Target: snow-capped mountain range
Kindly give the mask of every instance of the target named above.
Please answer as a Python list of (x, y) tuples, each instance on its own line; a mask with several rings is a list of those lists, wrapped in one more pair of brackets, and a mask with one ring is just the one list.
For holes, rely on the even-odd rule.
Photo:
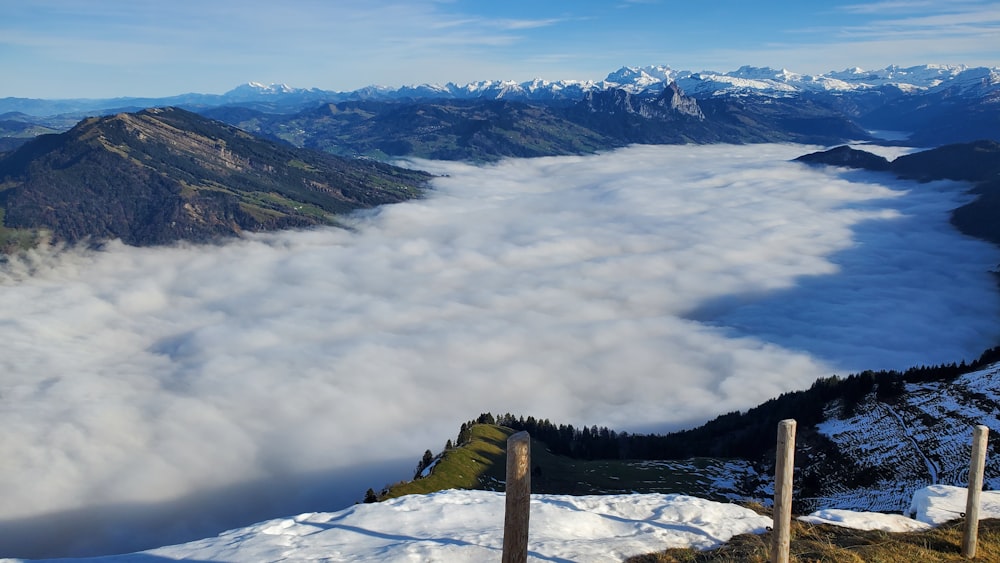
[[(590, 91), (621, 89), (634, 94), (645, 92), (658, 93), (674, 81), (686, 94), (696, 97), (752, 94), (770, 96), (785, 96), (813, 92), (853, 92), (885, 88), (894, 88), (907, 93), (933, 91), (956, 87), (971, 95), (1000, 86), (1000, 68), (934, 65), (908, 67), (890, 66), (883, 69), (867, 71), (859, 67), (817, 75), (800, 74), (783, 69), (747, 66), (728, 72), (675, 70), (665, 64), (637, 67), (623, 67), (609, 74), (601, 81), (564, 80), (550, 81), (538, 78), (525, 82), (505, 80), (487, 80), (460, 85), (455, 83), (410, 85), (396, 88), (371, 86), (350, 92), (325, 92), (340, 97), (352, 99), (419, 98), (479, 98), (549, 100), (578, 98)], [(295, 94), (306, 95), (322, 92), (315, 89), (295, 89), (283, 84), (264, 85), (256, 83), (248, 83), (226, 93), (223, 97), (272, 97), (279, 94)]]
[(293, 87), (283, 84), (245, 83), (221, 95), (193, 93), (161, 98), (134, 98), (45, 100), (21, 98), (0, 98), (0, 115), (15, 112), (37, 117), (115, 111), (172, 105), (192, 109), (231, 105), (266, 104), (270, 111), (297, 111), (314, 103), (358, 100), (488, 99), (548, 102), (577, 101), (588, 93), (617, 89), (633, 94), (659, 95), (673, 81), (687, 95), (700, 99), (730, 96), (792, 97), (809, 94), (846, 95), (884, 92), (893, 95), (931, 93), (945, 91), (951, 95), (1000, 101), (1000, 67), (976, 67), (940, 65), (924, 65), (909, 67), (890, 66), (876, 71), (854, 68), (817, 75), (802, 74), (783, 69), (747, 66), (728, 72), (676, 70), (665, 64), (636, 67), (626, 66), (608, 74), (603, 80), (566, 80), (550, 81), (539, 78), (524, 82), (509, 80), (487, 80), (468, 83), (425, 84), (391, 87), (374, 85), (347, 92)]

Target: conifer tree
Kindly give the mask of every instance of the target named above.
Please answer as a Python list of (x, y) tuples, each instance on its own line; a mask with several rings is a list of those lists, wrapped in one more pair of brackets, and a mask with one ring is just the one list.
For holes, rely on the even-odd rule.
[(414, 475), (414, 479), (418, 479), (422, 477), (422, 472), (431, 465), (434, 459), (433, 453), (428, 449), (424, 453), (421, 459), (416, 468)]
[(460, 431), (456, 442), (460, 445), (467, 443), (471, 438), (471, 434), (470, 425), (467, 423), (463, 423), (460, 429)]

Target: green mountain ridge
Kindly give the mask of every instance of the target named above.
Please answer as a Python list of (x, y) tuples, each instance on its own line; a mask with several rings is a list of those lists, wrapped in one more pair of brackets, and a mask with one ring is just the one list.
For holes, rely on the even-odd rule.
[(975, 200), (954, 210), (951, 219), (952, 224), (963, 233), (1000, 245), (1000, 158), (1000, 142), (989, 140), (980, 140), (974, 142), (952, 144), (904, 155), (890, 161), (880, 156), (845, 145), (801, 156), (795, 160), (814, 165), (830, 165), (874, 171), (892, 173), (901, 178), (926, 182), (938, 180), (949, 180), (969, 182), (973, 184), (969, 192), (977, 196)]
[[(682, 493), (723, 502), (745, 499), (744, 484), (762, 482), (751, 462), (737, 459), (695, 458), (672, 460), (651, 460), (616, 458), (587, 459), (558, 452), (560, 445), (532, 435), (531, 450), (532, 477), (531, 488), (534, 493), (585, 495), (644, 493)], [(450, 489), (473, 489), (503, 491), (505, 487), (506, 441), (516, 430), (526, 427), (510, 415), (495, 417), (486, 413), (476, 420), (463, 424), (459, 441), (454, 444), (449, 440), (444, 450), (435, 456), (428, 450), (419, 464), (414, 479), (386, 486), (377, 493), (373, 488), (366, 492), (365, 502), (376, 502), (410, 494), (423, 494)]]
[[(804, 514), (824, 507), (889, 513), (906, 511), (914, 490), (933, 484), (964, 485), (968, 468), (971, 427), (980, 423), (996, 428), (1000, 363), (1000, 348), (993, 348), (969, 364), (915, 367), (905, 371), (864, 372), (844, 378), (834, 377), (818, 380), (810, 389), (787, 393), (745, 411), (724, 414), (698, 427), (666, 434), (632, 434), (601, 427), (577, 427), (524, 416), (484, 414), (461, 425), (457, 440), (435, 456), (426, 451), (413, 480), (386, 486), (378, 493), (370, 490), (366, 502), (453, 488), (503, 490), (506, 438), (516, 431), (528, 431), (532, 438), (532, 492), (558, 494), (617, 494), (631, 492), (684, 493), (714, 500), (767, 503), (772, 495), (777, 422), (790, 418), (798, 420), (795, 461), (795, 510)], [(987, 457), (987, 489), (1000, 488), (1000, 442), (992, 439)]]
[(179, 241), (204, 241), (245, 232), (335, 224), (337, 214), (418, 197), (431, 176), (368, 160), (348, 160), (257, 138), (234, 127), (177, 108), (161, 108), (85, 120), (66, 133), (40, 136), (0, 160), (0, 207), (9, 250), (16, 246), (10, 233), (49, 233), (53, 240), (74, 243), (85, 240), (99, 241), (117, 238), (130, 245), (164, 244)]

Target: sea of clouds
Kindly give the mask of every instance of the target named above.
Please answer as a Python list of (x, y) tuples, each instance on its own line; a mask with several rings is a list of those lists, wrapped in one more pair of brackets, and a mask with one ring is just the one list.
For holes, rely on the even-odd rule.
[[(113, 243), (100, 250), (73, 249), (36, 253), (0, 267), (0, 531), (1, 557), (125, 551), (189, 539), (266, 518), (304, 511), (337, 509), (361, 498), (365, 489), (408, 477), (424, 449), (439, 450), (463, 422), (483, 412), (512, 412), (577, 425), (604, 425), (628, 431), (665, 431), (699, 424), (721, 413), (750, 407), (783, 392), (807, 387), (819, 376), (971, 359), (1000, 340), (1000, 299), (992, 271), (1000, 261), (998, 249), (958, 234), (948, 223), (949, 210), (969, 200), (959, 183), (906, 183), (883, 175), (810, 167), (788, 160), (815, 148), (794, 145), (633, 147), (595, 156), (508, 160), (489, 166), (419, 161), (409, 163), (440, 175), (426, 198), (356, 215), (347, 227), (256, 235), (218, 245), (136, 249)], [(63, 536), (50, 537), (55, 521)]]

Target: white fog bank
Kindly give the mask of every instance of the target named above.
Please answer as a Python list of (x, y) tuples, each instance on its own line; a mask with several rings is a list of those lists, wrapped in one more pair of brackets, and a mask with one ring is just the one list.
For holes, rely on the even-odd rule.
[[(59, 517), (84, 522), (95, 506), (110, 514), (84, 546), (67, 537), (75, 553), (128, 550), (181, 541), (264, 518), (248, 509), (232, 515), (232, 497), (249, 506), (285, 498), (284, 513), (338, 509), (391, 480), (404, 479), (424, 449), (439, 450), (462, 422), (488, 410), (546, 417), (558, 423), (606, 425), (621, 430), (661, 431), (699, 424), (722, 412), (751, 407), (784, 391), (805, 388), (820, 375), (971, 359), (1000, 339), (1000, 302), (990, 270), (1000, 263), (1000, 252), (949, 227), (948, 210), (967, 200), (958, 184), (906, 184), (885, 176), (812, 168), (787, 161), (814, 148), (790, 145), (634, 147), (597, 156), (511, 160), (485, 167), (431, 161), (413, 164), (443, 175), (426, 199), (391, 206), (351, 219), (351, 229), (274, 233), (214, 246), (138, 249), (113, 244), (101, 252), (69, 251), (11, 263), (0, 271), (0, 420), (0, 544), (25, 557), (61, 553), (58, 547), (31, 544), (30, 525)], [(182, 522), (187, 502), (198, 503), (199, 521), (165, 538), (156, 515)]]

